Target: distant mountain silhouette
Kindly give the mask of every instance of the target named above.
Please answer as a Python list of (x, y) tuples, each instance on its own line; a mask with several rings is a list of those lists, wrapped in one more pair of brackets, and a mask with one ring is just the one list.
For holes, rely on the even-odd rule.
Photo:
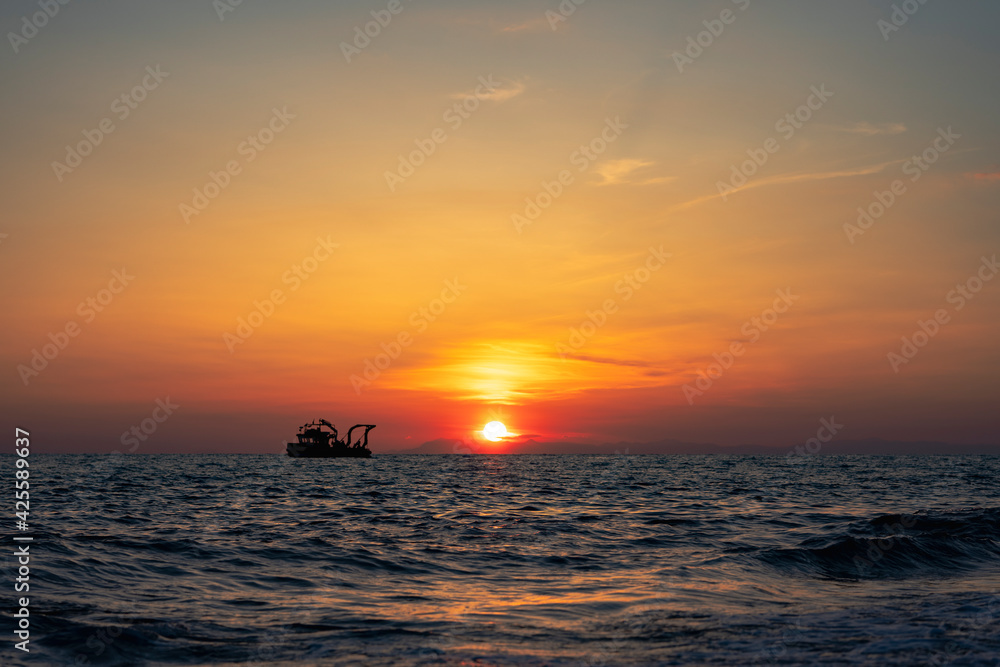
[[(623, 454), (636, 455), (786, 455), (803, 446), (801, 442), (786, 446), (746, 445), (726, 446), (709, 443), (696, 443), (667, 439), (651, 442), (620, 442), (595, 445), (571, 442), (543, 442), (530, 439), (505, 445), (503, 454), (580, 454), (603, 455)], [(821, 446), (818, 455), (1000, 455), (1000, 444), (954, 444), (938, 441), (893, 441), (875, 438), (856, 440), (834, 440)], [(426, 442), (415, 448), (387, 451), (382, 453), (404, 455), (479, 454), (493, 454), (487, 447), (452, 439), (437, 439)]]
[(426, 442), (415, 448), (398, 451), (391, 451), (386, 453), (399, 454), (456, 454), (471, 453), (472, 451), (463, 441), (459, 440), (442, 438)]

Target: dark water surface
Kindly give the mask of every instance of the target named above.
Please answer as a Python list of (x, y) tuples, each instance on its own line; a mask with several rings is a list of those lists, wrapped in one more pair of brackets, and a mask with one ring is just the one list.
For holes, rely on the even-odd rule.
[[(31, 457), (33, 547), (31, 583), (32, 653), (25, 657), (4, 641), (2, 664), (332, 664), (355, 665), (1000, 664), (1000, 457), (824, 457), (797, 464), (780, 457), (477, 456), (377, 457), (371, 460), (294, 460), (276, 456), (48, 456)], [(8, 555), (4, 576), (13, 581), (13, 562)]]

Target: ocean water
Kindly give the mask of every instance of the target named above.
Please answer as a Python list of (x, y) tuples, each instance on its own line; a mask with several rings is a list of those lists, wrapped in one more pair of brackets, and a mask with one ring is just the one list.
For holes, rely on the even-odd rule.
[[(389, 456), (363, 460), (299, 460), (274, 455), (32, 456), (31, 654), (22, 654), (5, 641), (0, 664), (166, 665), (239, 664), (440, 665), (920, 664), (1000, 665), (1000, 457), (838, 457), (538, 456)], [(7, 556), (4, 578), (13, 580), (14, 560)]]

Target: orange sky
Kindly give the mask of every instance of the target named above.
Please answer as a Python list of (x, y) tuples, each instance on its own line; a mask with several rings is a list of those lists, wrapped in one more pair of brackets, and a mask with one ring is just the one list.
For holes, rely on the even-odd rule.
[[(955, 296), (956, 285), (987, 276), (998, 249), (997, 45), (983, 26), (998, 18), (993, 6), (927, 6), (886, 40), (878, 26), (890, 3), (808, 4), (718, 2), (707, 6), (586, 3), (553, 30), (545, 13), (558, 3), (409, 3), (348, 63), (342, 47), (382, 4), (340, 8), (304, 1), (278, 7), (246, 3), (220, 20), (211, 6), (110, 9), (71, 4), (0, 62), (5, 82), (2, 171), (6, 194), (0, 256), (4, 279), (3, 394), (10, 420), (44, 435), (43, 451), (110, 451), (166, 397), (180, 406), (136, 451), (274, 451), (307, 419), (375, 423), (373, 450), (401, 449), (440, 437), (467, 439), (498, 415), (515, 433), (585, 442), (664, 439), (784, 445), (812, 437), (819, 418), (835, 415), (847, 425), (842, 437), (997, 442), (999, 281), (986, 280), (970, 298)], [(948, 318), (905, 365), (889, 357), (941, 309)], [(691, 63), (677, 56), (728, 7), (734, 19)], [(54, 164), (89, 136), (101, 140), (71, 171)], [(895, 201), (866, 229), (857, 228), (858, 210), (892, 197)], [(712, 382), (694, 383), (736, 343), (742, 351)], [(34, 5), (12, 2), (0, 16), (13, 31)], [(267, 315), (244, 341), (237, 327), (258, 308)], [(744, 186), (722, 198), (736, 170), (752, 158)], [(66, 342), (46, 365), (33, 352)]]

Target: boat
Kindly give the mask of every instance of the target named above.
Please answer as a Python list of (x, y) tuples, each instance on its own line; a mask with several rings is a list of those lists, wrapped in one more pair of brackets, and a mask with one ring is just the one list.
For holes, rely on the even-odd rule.
[[(339, 439), (337, 428), (327, 420), (320, 419), (300, 426), (297, 436), (297, 442), (287, 442), (287, 455), (291, 457), (316, 458), (348, 457), (357, 458), (370, 458), (372, 453), (368, 446), (368, 433), (376, 426), (369, 424), (358, 424), (349, 429), (344, 439)], [(352, 435), (355, 430), (363, 427), (363, 432), (355, 442)]]

